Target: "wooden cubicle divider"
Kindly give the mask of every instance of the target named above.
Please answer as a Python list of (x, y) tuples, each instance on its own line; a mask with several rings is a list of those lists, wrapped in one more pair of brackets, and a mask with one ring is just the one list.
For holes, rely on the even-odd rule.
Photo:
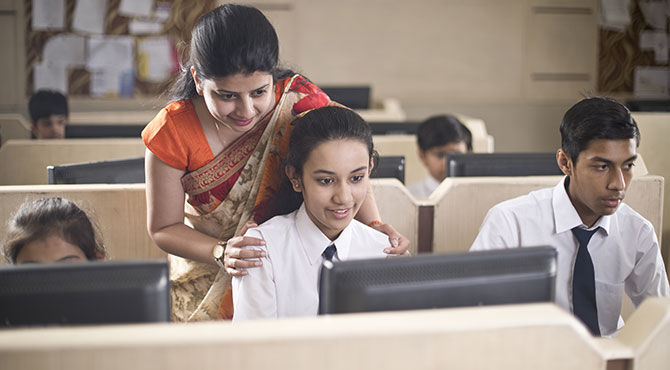
[(20, 185), (47, 184), (47, 166), (52, 165), (66, 164), (117, 159), (124, 159), (144, 156), (145, 147), (141, 139), (99, 139), (45, 140), (10, 140), (0, 147), (0, 185)]
[(108, 252), (108, 259), (142, 259), (165, 258), (166, 254), (155, 245), (149, 236), (146, 227), (146, 213), (145, 188), (144, 184), (128, 184), (126, 185), (49, 185), (27, 186), (0, 186), (0, 221), (4, 230), (8, 221), (23, 202), (49, 197), (62, 197), (73, 201), (89, 214), (93, 221), (97, 224)]

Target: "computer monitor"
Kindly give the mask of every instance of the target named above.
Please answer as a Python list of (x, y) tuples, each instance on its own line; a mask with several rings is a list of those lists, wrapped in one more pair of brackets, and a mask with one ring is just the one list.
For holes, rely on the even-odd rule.
[(344, 105), (352, 109), (370, 109), (370, 104), (371, 86), (328, 86), (320, 85), (321, 90), (328, 95), (330, 99)]
[(47, 167), (48, 184), (100, 184), (145, 183), (144, 162), (144, 158), (139, 158), (72, 164), (52, 166)]
[(405, 156), (380, 156), (377, 165), (373, 168), (370, 178), (395, 178), (404, 184), (405, 178)]
[(144, 129), (145, 125), (90, 125), (68, 124), (65, 129), (65, 137), (68, 138), (140, 138), (142, 130)]
[(541, 153), (448, 153), (446, 165), (448, 177), (500, 176), (529, 176), (552, 175), (561, 175), (563, 174), (557, 164), (555, 152), (543, 152)]
[(552, 302), (555, 296), (556, 250), (550, 247), (519, 248), (454, 254), (431, 254), (383, 259), (324, 262), (320, 277), (320, 291), (319, 314), (403, 310), (539, 302)]
[(395, 122), (385, 122), (376, 121), (368, 123), (372, 131), (373, 135), (416, 135), (420, 122), (411, 121)]
[(168, 276), (168, 262), (157, 261), (130, 261), (10, 265), (0, 266), (0, 326), (12, 326), (98, 324), (151, 322), (166, 322), (170, 320), (170, 286)]

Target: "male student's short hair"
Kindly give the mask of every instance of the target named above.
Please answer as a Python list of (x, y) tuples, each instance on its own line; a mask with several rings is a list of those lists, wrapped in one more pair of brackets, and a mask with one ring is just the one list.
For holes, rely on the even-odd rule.
[(420, 124), (417, 130), (417, 139), (420, 150), (424, 152), (434, 147), (443, 146), (450, 143), (465, 142), (467, 147), (468, 151), (472, 151), (472, 138), (470, 130), (455, 117), (451, 115), (437, 115), (429, 118)]
[(68, 102), (66, 96), (57, 91), (51, 90), (39, 90), (31, 96), (28, 105), (29, 112), (32, 122), (35, 123), (42, 118), (47, 118), (53, 115), (60, 115), (69, 116)]
[(640, 142), (640, 135), (638, 127), (629, 110), (623, 105), (611, 99), (602, 97), (593, 97), (584, 99), (573, 106), (566, 112), (560, 125), (560, 129), (563, 151), (576, 163), (579, 154), (586, 149), (590, 142), (597, 139), (618, 140), (635, 139), (637, 148)]

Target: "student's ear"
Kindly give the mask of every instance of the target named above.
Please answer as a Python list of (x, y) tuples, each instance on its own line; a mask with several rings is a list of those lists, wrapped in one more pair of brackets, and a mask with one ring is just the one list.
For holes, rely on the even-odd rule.
[(419, 148), (417, 148), (417, 153), (419, 157), (419, 158), (424, 165), (426, 165), (426, 152), (425, 152)]
[(368, 173), (369, 176), (371, 174), (374, 167), (374, 158), (371, 157), (370, 160), (369, 168)]
[(572, 175), (574, 165), (569, 155), (563, 151), (562, 147), (561, 149), (558, 149), (556, 156), (558, 166), (565, 175), (570, 176)]
[(203, 91), (200, 85), (201, 82), (193, 65), (190, 68), (190, 72), (194, 81), (196, 88), (196, 90), (199, 95), (203, 95)]
[(290, 166), (286, 166), (285, 168), (285, 172), (288, 178), (291, 183), (292, 187), (295, 192), (302, 192), (302, 185), (299, 177), (294, 167)]

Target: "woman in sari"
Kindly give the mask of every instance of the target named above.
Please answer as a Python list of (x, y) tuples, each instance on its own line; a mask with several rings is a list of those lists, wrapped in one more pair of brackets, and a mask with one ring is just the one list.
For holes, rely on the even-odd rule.
[[(172, 88), (172, 102), (162, 109), (143, 131), (142, 137), (147, 149), (145, 156), (148, 230), (155, 243), (170, 255), (173, 315), (174, 321), (191, 321), (233, 317), (230, 275), (245, 275), (245, 269), (258, 266), (259, 251), (243, 247), (263, 244), (258, 238), (241, 237), (247, 229), (274, 216), (266, 212), (268, 203), (276, 192), (282, 175), (281, 162), (286, 153), (293, 119), (299, 114), (311, 109), (334, 104), (321, 90), (302, 76), (278, 69), (278, 41), (274, 28), (260, 11), (252, 7), (226, 4), (203, 15), (193, 29), (188, 62)], [(409, 242), (389, 225), (382, 224), (371, 190), (356, 218), (388, 235), (392, 246), (387, 253), (400, 254), (407, 252)]]

